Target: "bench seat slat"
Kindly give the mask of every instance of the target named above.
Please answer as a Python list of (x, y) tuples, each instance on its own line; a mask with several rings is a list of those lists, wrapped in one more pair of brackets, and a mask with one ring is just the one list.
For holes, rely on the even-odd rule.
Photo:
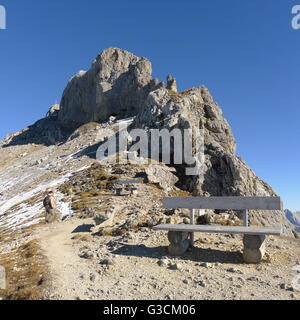
[(282, 201), (280, 197), (242, 197), (237, 196), (233, 197), (169, 197), (163, 199), (163, 208), (174, 209), (186, 208), (193, 209), (221, 209), (243, 210), (247, 209), (258, 210), (283, 210), (283, 205)]
[(198, 225), (176, 224), (162, 224), (154, 227), (153, 229), (156, 230), (174, 231), (189, 232), (217, 233), (239, 234), (254, 235), (281, 235), (281, 227), (251, 227), (229, 226), (203, 225)]
[(136, 184), (140, 183), (140, 180), (118, 180), (120, 181), (116, 181), (114, 184), (118, 185), (131, 184)]

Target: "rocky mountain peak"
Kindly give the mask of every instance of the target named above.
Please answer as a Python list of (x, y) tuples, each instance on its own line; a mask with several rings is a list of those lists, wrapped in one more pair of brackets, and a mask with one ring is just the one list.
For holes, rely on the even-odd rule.
[(92, 121), (101, 122), (108, 120), (109, 117), (118, 115), (120, 118), (136, 114), (138, 109), (145, 99), (150, 91), (155, 87), (155, 82), (151, 79), (152, 69), (150, 61), (144, 57), (140, 58), (127, 51), (116, 48), (108, 48), (98, 55), (98, 57), (93, 61), (91, 69), (87, 72), (81, 71), (76, 75), (70, 79), (62, 97), (60, 110), (58, 118), (61, 124), (70, 127), (74, 129), (81, 125)]
[[(73, 140), (82, 135), (89, 135), (88, 131), (81, 129), (82, 125), (86, 125), (93, 130), (100, 124), (110, 128), (116, 124), (111, 119), (123, 119), (135, 117), (129, 128), (144, 128), (150, 137), (150, 129), (166, 129), (170, 131), (176, 128), (181, 130), (194, 128), (203, 130), (204, 137), (204, 163), (201, 175), (187, 176), (182, 173), (188, 164), (184, 163), (179, 165), (174, 163), (167, 164), (176, 169), (178, 180), (177, 187), (196, 196), (277, 196), (274, 189), (255, 175), (242, 158), (236, 155), (236, 142), (229, 124), (224, 117), (221, 109), (207, 88), (203, 85), (181, 92), (177, 92), (176, 80), (170, 74), (167, 78), (167, 84), (151, 77), (152, 69), (150, 61), (143, 57), (138, 57), (127, 51), (116, 48), (108, 48), (99, 54), (88, 71), (81, 71), (70, 79), (63, 93), (60, 105), (55, 105), (51, 107), (45, 118), (19, 132), (7, 136), (5, 140), (0, 143), (0, 147), (18, 146), (32, 143), (56, 146), (58, 142), (66, 143)], [(268, 213), (250, 213), (250, 222), (256, 225), (282, 225), (285, 235), (293, 235), (293, 227), (287, 220), (283, 211)], [(82, 154), (90, 154), (90, 149), (81, 144)], [(94, 143), (93, 150), (97, 148), (102, 142), (96, 139)], [(92, 126), (87, 125), (94, 122)]]

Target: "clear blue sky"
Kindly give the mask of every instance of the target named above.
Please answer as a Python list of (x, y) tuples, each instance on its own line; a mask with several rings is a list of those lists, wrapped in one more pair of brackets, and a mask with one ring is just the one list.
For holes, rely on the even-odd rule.
[(163, 81), (169, 73), (176, 77), (180, 90), (203, 84), (207, 86), (222, 109), (233, 130), (238, 146), (238, 155), (242, 156), (258, 176), (270, 184), (283, 198), (285, 207), (294, 210), (300, 210), (300, 172), (299, 167), (300, 113), (299, 109), (300, 97), (299, 79), (300, 67), (300, 28), (297, 32), (291, 26), (291, 8), (300, 1), (278, 0), (237, 0), (151, 1), (133, 0), (127, 1), (77, 0), (0, 0), (0, 5), (5, 5), (7, 12), (7, 30), (0, 30), (0, 104), (1, 108), (0, 127), (0, 140), (8, 133), (21, 129), (44, 116), (50, 106), (60, 99), (69, 78), (80, 70), (87, 70), (98, 53), (107, 47), (114, 46), (128, 50), (139, 56), (145, 56), (151, 60), (153, 67), (153, 75)]

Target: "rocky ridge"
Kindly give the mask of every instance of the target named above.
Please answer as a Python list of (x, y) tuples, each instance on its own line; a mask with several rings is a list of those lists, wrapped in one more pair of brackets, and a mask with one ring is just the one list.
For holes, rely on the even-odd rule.
[(300, 212), (291, 212), (290, 210), (286, 209), (285, 212), (286, 218), (295, 226), (295, 230), (299, 233), (300, 233)]

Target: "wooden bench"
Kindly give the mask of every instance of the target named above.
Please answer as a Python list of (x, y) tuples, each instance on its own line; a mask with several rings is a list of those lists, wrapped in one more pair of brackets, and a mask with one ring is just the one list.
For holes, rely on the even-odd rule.
[[(180, 224), (164, 224), (153, 227), (154, 230), (163, 230), (168, 231), (168, 237), (170, 244), (168, 249), (171, 254), (180, 255), (184, 253), (189, 247), (194, 245), (194, 232), (213, 233), (244, 234), (243, 238), (244, 248), (243, 255), (245, 263), (259, 263), (262, 259), (265, 253), (265, 239), (266, 235), (281, 235), (281, 227), (250, 227), (248, 224), (248, 210), (283, 210), (283, 205), (280, 197), (182, 197), (174, 197), (172, 198), (164, 198), (163, 203), (163, 208), (174, 209), (187, 208), (191, 210), (190, 225)], [(205, 225), (194, 225), (194, 209), (203, 209), (224, 210), (228, 209), (237, 210), (243, 210), (243, 214), (244, 226), (227, 226)]]
[(123, 195), (122, 194), (123, 189), (124, 191), (124, 186), (129, 186), (129, 190), (131, 195), (136, 195), (137, 193), (137, 189), (135, 186), (135, 185), (140, 183), (140, 180), (119, 180), (114, 183), (114, 189), (116, 190), (116, 194), (119, 196)]

